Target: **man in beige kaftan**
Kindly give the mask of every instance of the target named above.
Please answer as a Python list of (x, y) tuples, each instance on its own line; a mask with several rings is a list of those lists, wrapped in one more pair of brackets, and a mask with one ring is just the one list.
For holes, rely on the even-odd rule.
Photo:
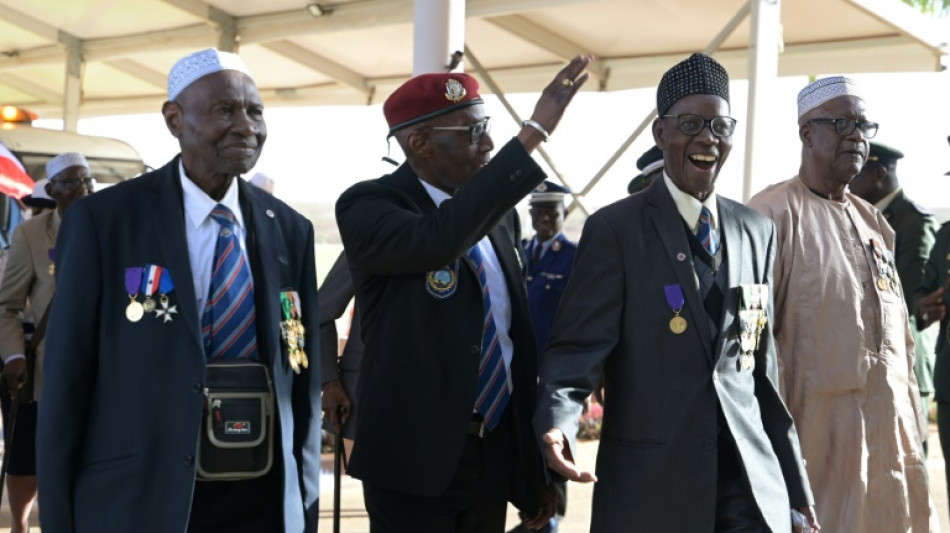
[(927, 428), (918, 415), (919, 396), (913, 370), (914, 349), (901, 288), (894, 263), (894, 233), (880, 212), (845, 189), (867, 159), (868, 139), (876, 133), (878, 125), (865, 119), (865, 105), (852, 81), (842, 77), (819, 79), (799, 94), (799, 133), (804, 146), (799, 176), (772, 186), (753, 197), (749, 204), (772, 218), (776, 225), (776, 250), (774, 294), (776, 315), (774, 329), (778, 350), (780, 388), (797, 427), (822, 529), (831, 532), (894, 533), (939, 531), (938, 518), (928, 491), (925, 465), (921, 453), (921, 434)]

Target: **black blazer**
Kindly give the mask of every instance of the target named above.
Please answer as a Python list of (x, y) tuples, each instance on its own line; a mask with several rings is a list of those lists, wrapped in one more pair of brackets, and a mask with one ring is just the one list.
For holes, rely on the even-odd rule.
[[(559, 306), (551, 338), (542, 358), (539, 406), (534, 425), (539, 435), (557, 426), (570, 440), (572, 449), (582, 402), (604, 376), (605, 402), (592, 515), (591, 533), (626, 531), (635, 523), (638, 530), (656, 532), (713, 531), (716, 512), (719, 408), (731, 433), (760, 511), (773, 532), (791, 531), (789, 509), (813, 502), (793, 421), (776, 389), (777, 375), (775, 348), (770, 326), (763, 331), (752, 370), (741, 370), (738, 335), (739, 284), (771, 284), (774, 255), (774, 224), (766, 217), (726, 198), (718, 197), (720, 232), (727, 260), (728, 277), (717, 341), (713, 345), (697, 283), (685, 225), (662, 178), (645, 190), (599, 210), (587, 220), (575, 259), (574, 270)], [(689, 323), (685, 332), (675, 335), (668, 324), (674, 315), (663, 287), (679, 283), (686, 299), (681, 315)], [(774, 316), (770, 297), (767, 316)]]
[[(509, 408), (513, 412), (517, 433), (516, 462), (519, 470), (512, 475), (514, 503), (527, 512), (536, 511), (542, 475), (540, 454), (531, 436), (530, 423), (536, 400), (537, 357), (525, 293), (519, 222), (511, 208), (546, 177), (517, 140), (512, 140), (452, 198), (437, 208), (411, 168), (406, 163), (392, 174), (352, 186), (337, 202), (337, 218), (354, 283), (365, 348), (361, 370), (358, 401), (361, 411), (349, 471), (353, 476), (382, 487), (425, 496), (437, 496), (446, 490), (460, 460), (475, 402), (483, 319), (483, 302), (478, 279), (465, 252), (488, 234), (504, 272), (511, 301), (511, 333), (514, 349), (511, 371), (514, 388)], [(427, 292), (427, 273), (447, 266), (458, 271), (456, 285), (451, 295), (440, 300)]]
[[(64, 219), (57, 244), (57, 293), (49, 322), (45, 380), (37, 431), (38, 482), (43, 528), (58, 532), (185, 532), (196, 474), (195, 458), (202, 412), (205, 359), (186, 235), (177, 157), (166, 166), (73, 203)], [(283, 494), (279, 494), (287, 532), (315, 531), (318, 514), (320, 447), (320, 377), (317, 347), (318, 322), (312, 224), (283, 203), (239, 179), (239, 196), (247, 230), (246, 242), (254, 283), (259, 354), (271, 369), (276, 398), (280, 441), (275, 446), (275, 467), (283, 471)], [(169, 298), (179, 313), (167, 323), (147, 313), (138, 323), (127, 320), (124, 311), (130, 300), (125, 285), (125, 269), (150, 264), (167, 267), (175, 287)], [(302, 318), (308, 334), (310, 369), (297, 375), (290, 370), (280, 338), (280, 292), (295, 289), (301, 298)]]

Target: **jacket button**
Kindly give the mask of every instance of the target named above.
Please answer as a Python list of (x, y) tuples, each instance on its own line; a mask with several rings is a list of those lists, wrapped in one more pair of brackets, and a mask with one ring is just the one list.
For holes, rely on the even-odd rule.
[(704, 447), (708, 450), (711, 450), (715, 448), (715, 442), (711, 439), (706, 439), (704, 443)]
[(196, 382), (193, 386), (192, 389), (195, 394), (202, 392), (203, 388), (202, 383), (198, 382)]
[(191, 466), (194, 462), (194, 458), (192, 455), (188, 454), (184, 456), (183, 461), (186, 466)]
[(518, 177), (521, 177), (523, 174), (523, 170), (519, 168), (514, 171), (514, 175)]
[(480, 354), (481, 350), (479, 345), (474, 344), (470, 346), (470, 352), (473, 354)]

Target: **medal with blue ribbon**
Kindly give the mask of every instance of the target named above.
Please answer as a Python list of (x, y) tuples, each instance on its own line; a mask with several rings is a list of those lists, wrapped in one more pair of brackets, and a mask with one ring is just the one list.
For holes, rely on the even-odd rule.
[(125, 274), (125, 287), (129, 295), (130, 302), (126, 308), (126, 317), (131, 322), (138, 322), (144, 316), (144, 310), (142, 304), (137, 301), (137, 295), (139, 291), (143, 269), (142, 267), (127, 267)]
[(156, 318), (162, 318), (164, 323), (171, 322), (173, 314), (177, 314), (177, 305), (169, 306), (169, 301), (168, 294), (174, 290), (172, 279), (168, 270), (162, 267), (160, 276), (159, 287), (161, 309), (156, 309)]
[(673, 284), (664, 286), (665, 294), (667, 302), (674, 313), (674, 317), (670, 320), (669, 325), (670, 330), (675, 334), (679, 335), (686, 331), (687, 327), (687, 322), (680, 314), (685, 304), (685, 299), (680, 284)]
[(149, 265), (144, 266), (142, 281), (142, 291), (145, 296), (142, 306), (144, 311), (148, 314), (156, 310), (156, 302), (152, 297), (158, 289), (162, 273), (164, 269), (158, 265)]

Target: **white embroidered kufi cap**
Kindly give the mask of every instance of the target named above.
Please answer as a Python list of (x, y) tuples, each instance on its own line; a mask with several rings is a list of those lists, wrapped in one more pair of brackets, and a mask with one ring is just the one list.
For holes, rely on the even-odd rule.
[(812, 110), (835, 98), (843, 96), (854, 96), (863, 99), (861, 90), (854, 80), (843, 76), (835, 76), (817, 80), (802, 89), (798, 95), (798, 115), (799, 119)]
[(220, 51), (210, 48), (193, 53), (178, 60), (169, 72), (167, 84), (168, 88), (168, 99), (173, 100), (187, 87), (205, 75), (226, 70), (235, 70), (251, 76), (250, 72), (238, 54)]
[(86, 159), (83, 155), (75, 152), (68, 152), (55, 156), (46, 163), (46, 174), (47, 178), (51, 179), (61, 172), (72, 166), (82, 166), (88, 169), (90, 168)]

